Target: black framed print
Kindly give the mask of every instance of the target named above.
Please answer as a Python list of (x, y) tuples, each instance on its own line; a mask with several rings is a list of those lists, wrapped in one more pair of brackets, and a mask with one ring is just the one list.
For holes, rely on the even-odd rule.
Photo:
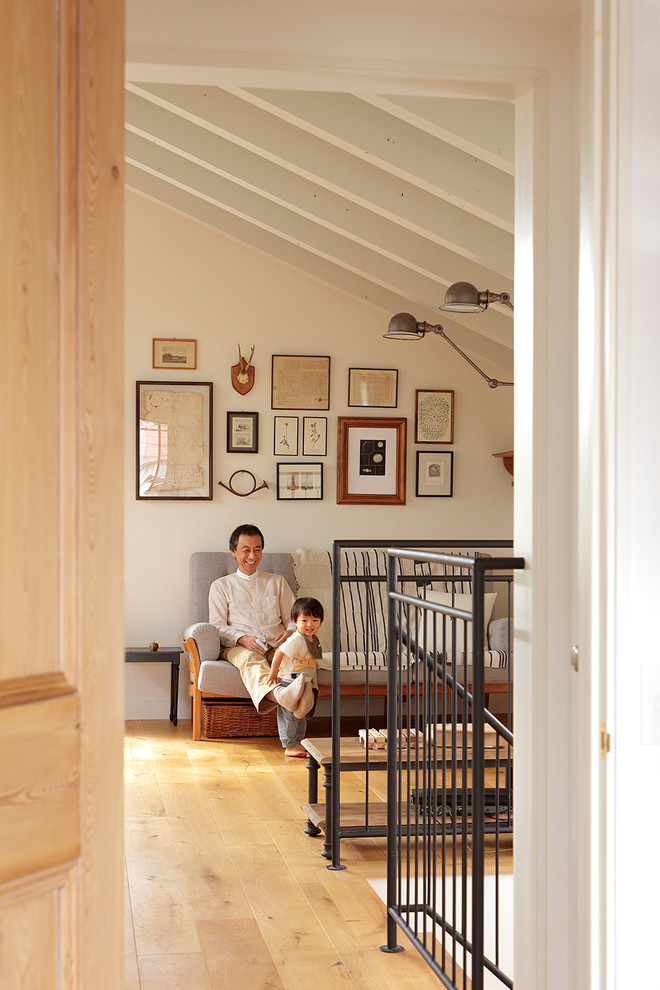
[(326, 456), (327, 452), (327, 417), (310, 416), (312, 417), (303, 417), (302, 442), (302, 452), (303, 456)]
[(426, 389), (417, 389), (416, 393), (415, 410), (415, 443), (420, 444), (424, 443), (433, 444), (441, 443), (452, 444), (454, 440), (454, 390)]
[(416, 451), (416, 497), (453, 497), (453, 463), (454, 455), (453, 451), (424, 451)]
[(298, 456), (298, 429), (299, 419), (295, 416), (274, 416), (274, 455), (287, 457)]
[(323, 464), (306, 462), (294, 463), (277, 463), (277, 500), (323, 500)]
[(397, 404), (398, 382), (398, 369), (349, 368), (348, 407), (363, 407), (396, 408)]
[(258, 412), (247, 412), (227, 411), (227, 442), (226, 449), (227, 453), (258, 453)]

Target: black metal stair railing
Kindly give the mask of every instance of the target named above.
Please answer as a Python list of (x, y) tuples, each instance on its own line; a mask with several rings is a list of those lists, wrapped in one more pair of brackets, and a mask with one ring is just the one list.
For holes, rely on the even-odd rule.
[[(485, 974), (490, 974), (490, 986), (514, 987), (511, 975), (503, 969), (500, 855), (503, 844), (510, 844), (513, 828), (513, 732), (485, 708), (484, 700), (485, 582), (505, 582), (511, 600), (512, 571), (525, 567), (522, 558), (460, 557), (460, 567), (470, 573), (471, 611), (419, 598), (415, 588), (408, 594), (400, 570), (402, 559), (456, 565), (455, 555), (392, 548), (388, 552), (388, 765), (387, 942), (383, 951), (400, 951), (396, 933), (401, 928), (448, 990), (468, 987), (484, 990)], [(492, 851), (492, 897), (485, 899), (485, 863), (486, 841)], [(507, 701), (508, 726), (512, 725), (510, 690)]]

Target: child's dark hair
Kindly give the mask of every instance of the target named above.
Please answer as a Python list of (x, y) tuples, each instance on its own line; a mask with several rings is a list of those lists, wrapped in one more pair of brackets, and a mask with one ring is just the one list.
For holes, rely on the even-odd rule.
[(324, 610), (322, 605), (317, 599), (310, 597), (303, 597), (295, 600), (291, 610), (291, 618), (295, 623), (299, 616), (310, 616), (323, 622), (324, 616)]

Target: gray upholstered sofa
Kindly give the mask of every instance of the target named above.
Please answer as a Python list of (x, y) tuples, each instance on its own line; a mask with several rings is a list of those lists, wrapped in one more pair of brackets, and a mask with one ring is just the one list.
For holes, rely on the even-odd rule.
[[(341, 592), (340, 692), (342, 696), (364, 696), (367, 666), (370, 695), (385, 695), (387, 690), (386, 635), (386, 588), (381, 576), (385, 573), (385, 556), (382, 550), (366, 549), (342, 552), (341, 574), (380, 579), (373, 582), (348, 584)], [(193, 739), (201, 739), (203, 722), (207, 724), (211, 705), (217, 711), (222, 699), (231, 699), (227, 704), (241, 705), (242, 718), (258, 719), (236, 667), (219, 658), (221, 646), (218, 632), (208, 621), (208, 596), (212, 581), (236, 570), (236, 561), (228, 551), (193, 553), (190, 566), (192, 622), (183, 634), (190, 672)], [(300, 549), (289, 553), (264, 553), (260, 569), (281, 574), (287, 581), (295, 594), (316, 597), (324, 605), (326, 617), (319, 634), (325, 657), (319, 666), (319, 692), (322, 697), (331, 695), (332, 647), (331, 637), (332, 585), (331, 553)], [(488, 650), (484, 653), (486, 693), (505, 692), (510, 684), (508, 652), (510, 629), (508, 619), (499, 617), (488, 623)], [(251, 735), (274, 735), (274, 722), (262, 722), (265, 728), (244, 733)], [(212, 733), (217, 735), (242, 733), (233, 731)]]

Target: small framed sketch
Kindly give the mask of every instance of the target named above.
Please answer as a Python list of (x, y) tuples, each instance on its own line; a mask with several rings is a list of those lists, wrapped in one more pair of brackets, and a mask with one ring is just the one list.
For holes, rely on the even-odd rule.
[(303, 456), (327, 456), (327, 417), (321, 417), (313, 416), (311, 417), (303, 417), (303, 431), (302, 452)]
[(154, 369), (193, 370), (197, 368), (197, 339), (174, 339), (153, 338), (153, 358), (152, 365)]
[(383, 369), (349, 368), (348, 406), (394, 408), (397, 406), (398, 369)]
[(298, 417), (294, 416), (274, 416), (274, 456), (298, 456)]
[(323, 500), (323, 463), (277, 463), (277, 500)]
[(227, 416), (227, 443), (226, 447), (227, 453), (258, 453), (258, 412), (242, 412), (228, 411)]
[(417, 389), (416, 393), (415, 412), (415, 443), (443, 443), (450, 444), (454, 442), (454, 390), (425, 390)]
[(453, 497), (453, 451), (417, 451), (416, 482), (416, 497)]

